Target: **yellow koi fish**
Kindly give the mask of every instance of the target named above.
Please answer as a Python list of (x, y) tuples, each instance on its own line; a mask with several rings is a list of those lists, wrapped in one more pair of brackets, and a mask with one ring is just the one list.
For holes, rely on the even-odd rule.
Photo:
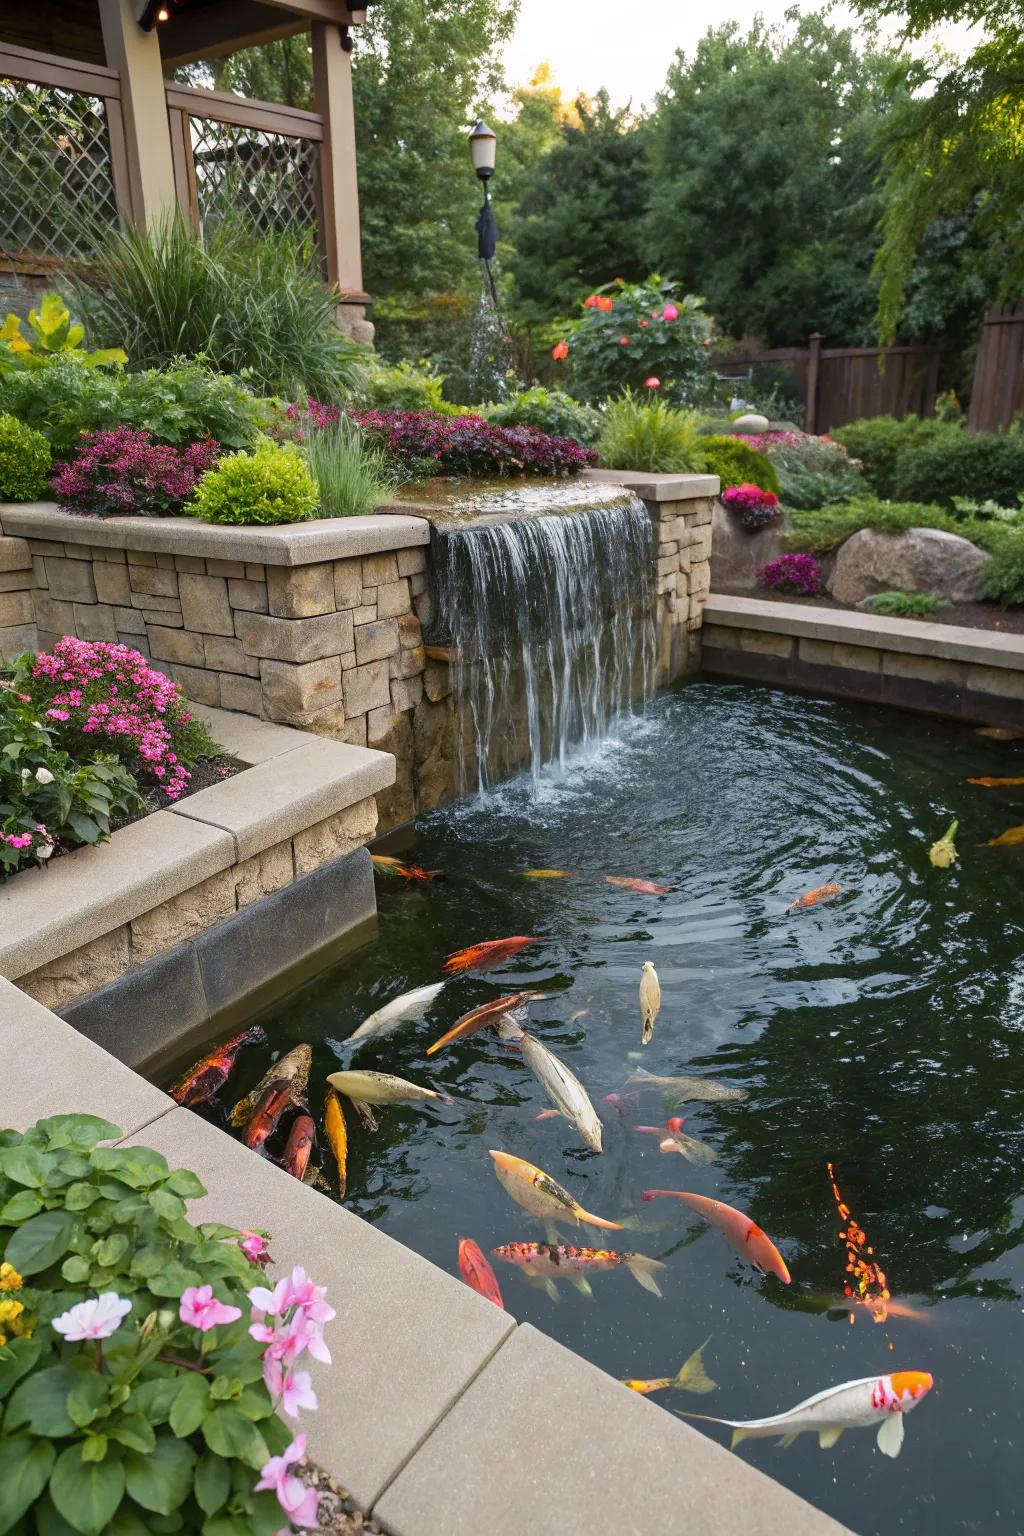
[(666, 1378), (644, 1379), (623, 1379), (623, 1384), (640, 1395), (646, 1395), (663, 1390), (673, 1390), (686, 1391), (702, 1395), (716, 1390), (717, 1385), (708, 1375), (703, 1365), (702, 1354), (710, 1340), (710, 1336), (686, 1361), (674, 1377)]
[(504, 1152), (492, 1150), (488, 1153), (493, 1161), (495, 1174), (505, 1190), (515, 1201), (531, 1214), (544, 1221), (551, 1222), (559, 1221), (576, 1225), (583, 1223), (607, 1230), (622, 1230), (622, 1224), (604, 1219), (585, 1211), (564, 1187), (544, 1172), (524, 1160)]

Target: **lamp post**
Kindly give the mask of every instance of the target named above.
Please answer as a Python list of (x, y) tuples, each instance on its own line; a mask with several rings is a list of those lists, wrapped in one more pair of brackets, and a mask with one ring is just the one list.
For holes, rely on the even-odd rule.
[(497, 229), (490, 201), (489, 185), (495, 169), (496, 145), (496, 134), (482, 120), (478, 120), (468, 137), (468, 141), (475, 174), (483, 185), (484, 201), (476, 222), (478, 238), (478, 256), (483, 261), (494, 299), (497, 306), (497, 295), (490, 263), (495, 253), (497, 237)]

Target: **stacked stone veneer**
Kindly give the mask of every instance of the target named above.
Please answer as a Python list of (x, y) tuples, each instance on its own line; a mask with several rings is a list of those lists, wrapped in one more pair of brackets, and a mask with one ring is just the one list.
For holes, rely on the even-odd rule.
[(646, 501), (657, 535), (657, 575), (659, 644), (658, 681), (663, 684), (698, 667), (700, 660), (700, 638), (703, 610), (710, 588), (710, 556), (714, 497), (708, 496), (672, 501)]

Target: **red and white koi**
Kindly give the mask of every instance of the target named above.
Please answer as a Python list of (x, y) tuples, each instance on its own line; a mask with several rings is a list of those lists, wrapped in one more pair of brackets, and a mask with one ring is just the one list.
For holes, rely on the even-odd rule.
[(641, 1199), (645, 1202), (664, 1197), (677, 1199), (717, 1228), (735, 1250), (763, 1273), (775, 1275), (785, 1286), (791, 1284), (791, 1277), (782, 1255), (761, 1228), (742, 1212), (722, 1202), (686, 1191), (648, 1190), (642, 1193)]
[(912, 1370), (856, 1380), (827, 1389), (803, 1401), (790, 1410), (771, 1417), (746, 1421), (735, 1421), (688, 1413), (684, 1416), (721, 1424), (733, 1429), (732, 1448), (746, 1439), (779, 1436), (781, 1445), (786, 1447), (803, 1432), (817, 1433), (822, 1449), (832, 1448), (846, 1429), (878, 1426), (877, 1445), (884, 1454), (893, 1458), (899, 1455), (904, 1436), (903, 1417), (918, 1405), (935, 1384), (929, 1372)]
[(588, 1276), (625, 1267), (642, 1287), (660, 1298), (662, 1294), (654, 1277), (654, 1271), (667, 1267), (661, 1262), (636, 1253), (627, 1253), (550, 1243), (515, 1242), (491, 1250), (495, 1257), (518, 1268), (527, 1278), (540, 1280), (552, 1300), (558, 1300), (556, 1279), (566, 1279), (585, 1295), (592, 1295)]
[(661, 1138), (658, 1148), (664, 1153), (679, 1153), (689, 1161), (700, 1164), (710, 1164), (716, 1160), (717, 1155), (711, 1147), (691, 1136), (683, 1131), (684, 1117), (671, 1117), (666, 1123), (664, 1128), (642, 1125), (634, 1127), (637, 1132), (657, 1135)]

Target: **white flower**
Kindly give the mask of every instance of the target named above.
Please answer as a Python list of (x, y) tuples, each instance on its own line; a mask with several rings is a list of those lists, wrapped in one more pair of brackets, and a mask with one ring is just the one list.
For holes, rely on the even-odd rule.
[(47, 860), (52, 856), (54, 851), (52, 843), (51, 844), (39, 845), (34, 849), (36, 860), (41, 861)]
[(21, 778), (23, 782), (28, 780), (30, 776), (30, 771), (27, 767), (21, 769)]
[(131, 1301), (123, 1299), (113, 1292), (107, 1292), (97, 1298), (74, 1305), (69, 1311), (54, 1319), (51, 1325), (69, 1341), (76, 1341), (106, 1338), (115, 1332), (132, 1307)]
[(36, 771), (35, 776), (36, 781), (41, 785), (48, 785), (54, 782), (54, 776), (52, 772), (44, 766), (40, 766)]

